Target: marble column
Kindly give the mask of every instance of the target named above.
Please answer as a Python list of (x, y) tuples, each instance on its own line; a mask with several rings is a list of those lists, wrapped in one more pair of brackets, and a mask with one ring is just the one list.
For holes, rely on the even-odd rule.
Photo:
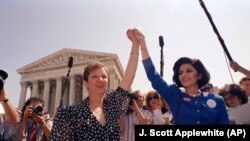
[(31, 97), (38, 97), (38, 81), (36, 80), (32, 82), (32, 86), (33, 88), (32, 87)]
[(75, 75), (71, 75), (70, 78), (70, 85), (69, 98), (69, 105), (73, 105), (74, 104), (75, 94)]
[(45, 79), (44, 82), (44, 89), (43, 100), (45, 101), (45, 105), (44, 109), (47, 113), (48, 109), (48, 105), (49, 103), (48, 104), (49, 100), (50, 84), (50, 80), (49, 79)]
[(27, 82), (20, 82), (21, 88), (21, 92), (19, 102), (18, 108), (21, 109), (24, 105), (26, 99), (27, 87)]
[(50, 92), (49, 99), (48, 112), (50, 113), (54, 113), (55, 98), (56, 94), (56, 82), (55, 78), (51, 78), (53, 79), (50, 83)]
[(54, 109), (54, 113), (56, 113), (57, 109), (59, 106), (61, 98), (62, 90), (62, 78), (60, 77), (61, 78), (56, 78), (56, 91), (55, 100)]

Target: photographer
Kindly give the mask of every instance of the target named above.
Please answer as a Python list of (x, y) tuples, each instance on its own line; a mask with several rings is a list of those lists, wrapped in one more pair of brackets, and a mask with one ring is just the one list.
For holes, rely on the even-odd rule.
[(134, 129), (134, 125), (140, 125), (138, 124), (144, 125), (151, 124), (151, 120), (146, 118), (144, 114), (148, 113), (145, 105), (144, 104), (144, 98), (143, 93), (139, 90), (137, 90), (132, 93), (130, 93), (130, 97), (129, 108), (126, 113), (126, 115), (122, 116), (120, 119), (120, 126), (122, 133), (123, 137), (123, 141), (134, 141), (135, 135)]
[(5, 113), (5, 121), (7, 124), (11, 124), (12, 125), (17, 123), (18, 121), (18, 115), (14, 107), (9, 100), (6, 95), (6, 92), (4, 86), (5, 80), (8, 76), (7, 73), (2, 70), (0, 70), (0, 100)]
[(5, 80), (8, 76), (8, 75), (5, 71), (1, 70), (0, 71), (0, 101), (4, 110), (5, 114), (4, 122), (1, 122), (0, 140), (4, 140), (8, 138), (9, 135), (8, 135), (13, 129), (12, 127), (17, 123), (18, 123), (19, 118), (18, 114), (15, 109), (11, 102), (10, 101), (7, 97), (6, 92), (4, 87), (5, 81)]
[(21, 122), (18, 130), (19, 136), (18, 138), (22, 139), (26, 139), (28, 141), (36, 141), (47, 140), (49, 136), (52, 126), (52, 121), (50, 120), (49, 119), (46, 123), (45, 114), (43, 110), (44, 104), (45, 104), (43, 100), (37, 97), (30, 97), (25, 103), (22, 109), (22, 113)]

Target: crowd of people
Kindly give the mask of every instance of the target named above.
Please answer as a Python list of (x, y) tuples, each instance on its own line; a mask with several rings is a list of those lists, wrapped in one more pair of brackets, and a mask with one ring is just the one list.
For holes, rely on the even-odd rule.
[[(21, 113), (12, 105), (11, 100), (7, 98), (7, 94), (3, 84), (3, 86), (0, 90), (0, 100), (5, 113), (4, 119), (4, 123), (2, 123), (1, 128), (0, 140), (3, 141), (21, 141), (25, 140), (30, 141), (37, 141), (48, 140), (52, 126), (53, 122), (48, 113), (46, 113), (43, 109), (45, 102), (41, 99), (37, 97), (32, 97), (27, 100), (24, 105), (21, 111)], [(7, 77), (7, 73), (2, 70), (0, 70), (0, 76), (2, 75), (1, 79), (2, 83)]]
[[(107, 141), (114, 140), (133, 141), (135, 136), (134, 125), (229, 125), (230, 123), (227, 111), (240, 105), (248, 103), (250, 95), (250, 71), (241, 66), (235, 61), (230, 61), (230, 66), (235, 72), (239, 72), (245, 75), (239, 82), (239, 84), (227, 84), (220, 90), (218, 94), (214, 93), (213, 85), (210, 81), (210, 75), (204, 64), (198, 59), (194, 59), (186, 57), (181, 57), (174, 63), (173, 68), (174, 73), (172, 79), (174, 83), (167, 82), (157, 71), (147, 49), (145, 37), (142, 32), (136, 29), (127, 29), (127, 36), (132, 45), (124, 77), (120, 82), (117, 88), (113, 90), (108, 89), (109, 80), (108, 77), (109, 71), (105, 64), (98, 62), (90, 62), (85, 68), (83, 74), (83, 84), (87, 89), (89, 93), (88, 97), (78, 104), (58, 108), (55, 117), (52, 119), (48, 113), (43, 108), (46, 103), (41, 99), (37, 97), (31, 97), (24, 104), (20, 115), (11, 103), (11, 99), (8, 99), (4, 86), (5, 80), (8, 76), (6, 72), (0, 70), (0, 79), (2, 83), (2, 87), (0, 87), (0, 100), (5, 112), (5, 121), (3, 130), (1, 135), (1, 139), (6, 140), (21, 140), (34, 141), (49, 140), (54, 141), (63, 140), (70, 140), (74, 141), (83, 140), (98, 140)], [(148, 79), (151, 83), (153, 89), (144, 93), (140, 90), (132, 91), (131, 86), (134, 80), (139, 60), (140, 52), (142, 57), (142, 62)]]

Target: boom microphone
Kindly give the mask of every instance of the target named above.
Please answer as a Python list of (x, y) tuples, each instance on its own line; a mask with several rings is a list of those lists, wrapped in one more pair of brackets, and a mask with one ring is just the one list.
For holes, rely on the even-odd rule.
[(217, 36), (218, 39), (221, 44), (224, 51), (229, 61), (233, 61), (233, 60), (226, 46), (224, 41), (219, 33), (219, 32), (214, 23), (211, 16), (206, 7), (203, 1), (201, 0), (199, 0), (200, 4), (204, 11), (207, 16), (208, 19), (214, 31)]
[[(226, 54), (227, 57), (230, 62), (233, 61), (233, 60), (226, 46), (224, 41), (219, 32), (215, 24), (214, 23), (212, 18), (205, 5), (203, 1), (201, 0), (199, 0), (200, 4), (204, 11), (214, 31), (217, 36), (217, 37), (219, 41), (220, 42), (225, 54)], [(234, 81), (231, 74), (230, 70), (229, 68), (229, 72), (233, 83), (234, 83)]]

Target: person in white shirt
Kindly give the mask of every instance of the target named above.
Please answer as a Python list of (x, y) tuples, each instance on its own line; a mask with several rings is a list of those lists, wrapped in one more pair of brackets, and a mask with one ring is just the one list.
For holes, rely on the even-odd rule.
[(161, 98), (157, 91), (153, 90), (151, 91), (149, 91), (146, 96), (146, 107), (147, 105), (148, 112), (145, 116), (146, 118), (150, 118), (152, 122), (151, 124), (155, 125), (159, 125), (170, 124), (171, 116), (170, 110), (167, 111), (169, 112), (164, 112), (162, 111), (163, 105)]
[(135, 125), (144, 124), (150, 124), (152, 120), (145, 118), (146, 113), (148, 113), (145, 104), (144, 106), (145, 99), (142, 92), (140, 90), (136, 90), (130, 94), (131, 96), (131, 100), (130, 107), (127, 112), (126, 115), (120, 118), (120, 125), (123, 136), (123, 141), (134, 141), (135, 139), (135, 132), (134, 127)]
[(245, 91), (248, 97), (248, 103), (250, 103), (250, 77), (245, 77), (241, 78), (241, 80), (239, 82), (240, 87)]

